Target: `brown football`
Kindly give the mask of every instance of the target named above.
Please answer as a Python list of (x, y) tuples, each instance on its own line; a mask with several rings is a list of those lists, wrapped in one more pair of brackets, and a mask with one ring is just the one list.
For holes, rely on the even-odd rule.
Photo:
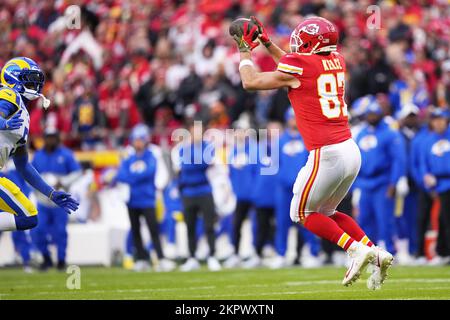
[[(232, 36), (236, 35), (240, 38), (242, 36), (245, 23), (249, 23), (247, 25), (247, 31), (250, 31), (255, 25), (255, 24), (251, 19), (245, 18), (238, 18), (231, 23), (229, 29), (229, 34)], [(252, 41), (256, 40), (258, 36), (258, 32), (255, 32)]]

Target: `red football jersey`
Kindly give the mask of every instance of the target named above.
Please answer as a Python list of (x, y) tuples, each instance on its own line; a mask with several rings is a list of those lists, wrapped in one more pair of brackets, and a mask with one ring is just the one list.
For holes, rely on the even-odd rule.
[(308, 150), (316, 149), (326, 145), (335, 144), (349, 139), (351, 136), (350, 128), (348, 122), (348, 113), (346, 104), (344, 100), (344, 94), (345, 74), (346, 70), (343, 56), (337, 52), (333, 52), (328, 55), (321, 55), (317, 54), (307, 55), (303, 55), (296, 53), (291, 53), (284, 55), (280, 60), (276, 70), (294, 75), (300, 82), (299, 88), (290, 88), (288, 92), (288, 96), (296, 115), (297, 126), (303, 138), (305, 145)]

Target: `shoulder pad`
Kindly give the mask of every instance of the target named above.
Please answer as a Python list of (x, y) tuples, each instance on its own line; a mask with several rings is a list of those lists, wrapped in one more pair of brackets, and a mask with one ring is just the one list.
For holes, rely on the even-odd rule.
[(277, 68), (278, 71), (289, 73), (302, 75), (303, 73), (303, 69), (300, 57), (298, 54), (293, 53), (289, 53), (285, 55), (279, 60), (279, 62)]
[(20, 96), (13, 90), (9, 88), (3, 87), (1, 88), (0, 89), (0, 99), (6, 100), (7, 101), (11, 103), (17, 107), (20, 108)]

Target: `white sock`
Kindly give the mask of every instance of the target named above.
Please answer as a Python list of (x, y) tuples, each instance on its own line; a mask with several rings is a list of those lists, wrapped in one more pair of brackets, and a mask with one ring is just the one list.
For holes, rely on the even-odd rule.
[(0, 231), (12, 231), (17, 230), (17, 229), (14, 216), (13, 214), (6, 212), (0, 212)]

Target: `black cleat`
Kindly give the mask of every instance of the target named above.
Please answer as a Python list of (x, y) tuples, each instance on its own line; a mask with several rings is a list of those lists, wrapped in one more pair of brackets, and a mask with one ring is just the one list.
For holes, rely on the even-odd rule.
[(57, 265), (57, 269), (60, 271), (66, 271), (66, 262), (64, 261), (58, 261)]
[(40, 264), (39, 269), (41, 271), (46, 271), (53, 266), (53, 263), (50, 257), (51, 256), (43, 256), (44, 261)]

